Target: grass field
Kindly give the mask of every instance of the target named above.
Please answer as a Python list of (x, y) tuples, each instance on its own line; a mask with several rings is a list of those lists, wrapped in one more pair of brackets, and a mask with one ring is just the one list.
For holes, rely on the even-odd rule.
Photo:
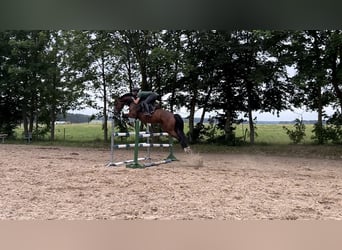
[[(256, 126), (256, 131), (257, 135), (255, 139), (256, 144), (257, 143), (266, 144), (288, 144), (292, 143), (283, 127), (284, 126), (291, 130), (294, 130), (293, 125), (289, 124), (284, 125), (280, 124), (262, 124)], [(313, 125), (306, 125), (306, 132), (305, 130), (306, 135), (304, 139), (303, 143), (312, 143), (312, 133)], [(243, 125), (239, 125), (236, 129), (236, 136), (242, 136), (243, 132), (247, 127), (246, 123)], [(247, 141), (249, 140), (247, 137)]]
[[(268, 154), (289, 155), (319, 157), (324, 157), (338, 159), (342, 159), (342, 145), (315, 145), (311, 138), (313, 125), (306, 125), (306, 135), (303, 143), (297, 145), (293, 145), (282, 125), (273, 124), (271, 125), (262, 124), (257, 126), (256, 133), (258, 134), (255, 139), (256, 144), (252, 146), (248, 144), (250, 138), (246, 137), (247, 145), (236, 147), (230, 147), (222, 145), (203, 143), (191, 146), (195, 152), (232, 153), (245, 153)], [(71, 146), (81, 147), (110, 148), (110, 142), (104, 142), (103, 136), (102, 123), (84, 123), (82, 124), (62, 124), (56, 125), (55, 141), (51, 143), (47, 134), (44, 139), (38, 141), (34, 140), (33, 144), (46, 145)], [(26, 143), (21, 136), (23, 131), (20, 127), (16, 129), (17, 140), (6, 140), (6, 143)], [(239, 125), (236, 129), (236, 136), (241, 138), (248, 125)], [(127, 142), (134, 142), (133, 137), (127, 139)], [(290, 129), (293, 129), (293, 125), (284, 125)], [(180, 150), (179, 145), (176, 145), (175, 150)], [(109, 133), (111, 132), (111, 128), (109, 124)], [(184, 131), (187, 132), (187, 126)]]
[[(55, 141), (58, 143), (74, 144), (81, 143), (79, 144), (95, 143), (100, 144), (104, 142), (104, 138), (103, 131), (101, 123), (80, 123), (78, 124), (60, 124), (56, 125), (55, 132)], [(255, 139), (256, 144), (291, 144), (291, 141), (283, 128), (284, 125), (273, 124), (271, 125), (261, 124), (263, 125), (257, 125), (256, 130), (257, 135)], [(312, 125), (306, 125), (306, 135), (303, 144), (310, 144), (313, 142), (311, 138), (312, 136)], [(236, 137), (243, 137), (244, 130), (245, 131), (247, 127), (248, 129), (247, 124), (236, 126)], [(15, 129), (17, 140), (20, 140), (24, 129), (20, 128)], [(45, 135), (45, 137), (40, 140), (40, 142), (49, 141), (49, 135)], [(109, 136), (111, 131), (111, 127), (109, 124), (108, 130)], [(293, 125), (286, 125), (289, 129), (293, 129)], [(187, 126), (185, 126), (185, 132), (188, 132)], [(249, 140), (248, 135), (246, 138), (246, 142), (250, 141)]]
[[(55, 140), (58, 142), (77, 142), (81, 143), (98, 142), (104, 141), (103, 129), (101, 123), (80, 123), (76, 124), (60, 124), (56, 125), (55, 130)], [(268, 125), (266, 124), (256, 125), (256, 131), (257, 135), (255, 139), (256, 143), (263, 144), (290, 144), (291, 141), (283, 128), (284, 125), (274, 124)], [(313, 143), (311, 138), (313, 125), (306, 125), (306, 135), (303, 143)], [(245, 130), (249, 127), (245, 124), (236, 127), (236, 137), (242, 137)], [(23, 129), (20, 127), (15, 130), (16, 138), (20, 139), (23, 132)], [(285, 125), (288, 129), (293, 129), (293, 125)], [(49, 135), (45, 135), (42, 141), (49, 139)], [(111, 129), (110, 124), (107, 129), (110, 135)], [(187, 126), (185, 126), (185, 132), (189, 131), (188, 130)], [(249, 139), (247, 136), (246, 140), (248, 143)]]
[[(70, 146), (95, 146), (100, 147), (105, 145), (104, 141), (104, 137), (101, 123), (77, 123), (73, 124), (57, 124), (55, 127), (55, 141), (51, 143), (49, 139), (51, 134), (46, 134), (43, 139), (41, 137), (37, 143), (42, 144), (54, 144)], [(17, 140), (15, 141), (24, 141), (20, 138), (22, 138), (23, 128), (19, 126), (15, 131), (16, 136)], [(110, 127), (108, 133), (110, 134)]]

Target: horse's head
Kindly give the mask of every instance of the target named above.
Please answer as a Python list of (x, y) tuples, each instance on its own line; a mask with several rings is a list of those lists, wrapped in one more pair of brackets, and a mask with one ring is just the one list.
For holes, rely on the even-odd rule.
[(133, 101), (132, 97), (134, 96), (130, 93), (127, 93), (115, 100), (114, 105), (114, 111), (115, 113), (119, 113), (123, 108), (125, 105), (129, 106)]
[(116, 101), (115, 99), (114, 106), (114, 113), (118, 113), (123, 109), (124, 105), (124, 103), (117, 99)]

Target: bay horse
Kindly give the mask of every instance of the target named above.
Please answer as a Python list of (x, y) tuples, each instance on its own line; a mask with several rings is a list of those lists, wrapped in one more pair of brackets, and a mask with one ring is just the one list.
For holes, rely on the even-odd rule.
[(179, 141), (181, 146), (186, 153), (190, 153), (192, 151), (188, 145), (187, 139), (184, 133), (184, 124), (183, 120), (179, 114), (174, 114), (168, 111), (161, 108), (155, 109), (151, 116), (147, 116), (142, 112), (140, 104), (135, 104), (133, 101), (133, 96), (131, 93), (127, 93), (115, 100), (114, 107), (114, 112), (118, 113), (122, 110), (125, 105), (129, 106), (129, 110), (128, 117), (138, 119), (144, 124), (148, 123), (153, 124), (160, 124), (163, 131), (168, 133), (171, 136), (175, 138)]

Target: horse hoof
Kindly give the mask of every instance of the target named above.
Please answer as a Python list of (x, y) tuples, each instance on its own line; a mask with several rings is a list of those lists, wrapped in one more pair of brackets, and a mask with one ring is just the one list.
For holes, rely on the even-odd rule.
[(185, 149), (184, 147), (184, 152), (187, 153), (192, 153), (192, 151), (190, 147), (186, 147)]

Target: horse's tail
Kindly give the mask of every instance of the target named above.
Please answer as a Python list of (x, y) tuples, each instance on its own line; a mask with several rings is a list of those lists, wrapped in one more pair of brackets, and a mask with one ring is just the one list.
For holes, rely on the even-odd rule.
[(180, 143), (181, 145), (184, 150), (188, 149), (188, 146), (187, 139), (184, 133), (184, 123), (182, 117), (178, 114), (174, 114), (175, 122), (175, 130), (179, 138)]
[(175, 125), (175, 129), (176, 131), (179, 130), (183, 131), (184, 129), (184, 122), (182, 118), (179, 114), (174, 114), (174, 117), (176, 121)]

